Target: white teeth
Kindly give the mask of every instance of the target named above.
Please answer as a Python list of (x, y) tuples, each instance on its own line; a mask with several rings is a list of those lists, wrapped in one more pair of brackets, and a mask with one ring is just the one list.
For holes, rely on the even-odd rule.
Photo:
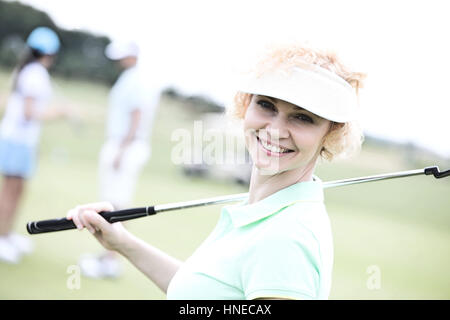
[(283, 153), (288, 151), (288, 149), (277, 147), (279, 146), (272, 145), (261, 139), (259, 139), (264, 148), (272, 152), (277, 153)]

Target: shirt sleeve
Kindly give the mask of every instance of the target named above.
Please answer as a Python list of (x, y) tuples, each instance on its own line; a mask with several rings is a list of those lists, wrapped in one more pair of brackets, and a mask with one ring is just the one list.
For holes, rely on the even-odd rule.
[(290, 237), (288, 233), (268, 236), (261, 242), (256, 244), (249, 253), (248, 258), (245, 262), (242, 273), (242, 282), (246, 299), (251, 299), (269, 297), (295, 299), (314, 299), (317, 297), (319, 286), (320, 255), (318, 242), (309, 230), (305, 229), (301, 229), (296, 231), (295, 237)]

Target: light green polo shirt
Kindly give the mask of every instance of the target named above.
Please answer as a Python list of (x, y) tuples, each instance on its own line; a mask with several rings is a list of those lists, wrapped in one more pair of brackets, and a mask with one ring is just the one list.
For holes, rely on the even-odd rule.
[(269, 297), (300, 299), (327, 299), (330, 291), (333, 260), (333, 246), (330, 222), (324, 205), (323, 188), (320, 180), (298, 183), (281, 190), (258, 202), (249, 205), (246, 200), (240, 204), (223, 207), (218, 223), (212, 232), (196, 251), (182, 265), (170, 283), (167, 292), (167, 299), (205, 300), (250, 299)]

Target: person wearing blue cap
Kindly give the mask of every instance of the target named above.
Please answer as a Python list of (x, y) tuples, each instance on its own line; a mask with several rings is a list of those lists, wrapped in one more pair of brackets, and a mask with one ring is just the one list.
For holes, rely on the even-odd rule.
[(4, 116), (0, 124), (0, 172), (3, 177), (3, 183), (0, 192), (0, 261), (11, 263), (18, 263), (22, 255), (31, 252), (32, 248), (31, 242), (23, 236), (12, 232), (14, 221), (20, 201), (23, 195), (25, 183), (32, 175), (36, 166), (36, 150), (39, 140), (41, 125), (42, 121), (55, 119), (65, 116), (69, 116), (71, 112), (69, 108), (65, 106), (48, 107), (47, 105), (52, 94), (52, 89), (48, 69), (52, 66), (55, 57), (60, 47), (60, 40), (54, 31), (46, 27), (38, 27), (29, 34), (26, 42), (27, 46), (25, 55), (16, 68), (14, 75), (12, 92), (8, 100)]

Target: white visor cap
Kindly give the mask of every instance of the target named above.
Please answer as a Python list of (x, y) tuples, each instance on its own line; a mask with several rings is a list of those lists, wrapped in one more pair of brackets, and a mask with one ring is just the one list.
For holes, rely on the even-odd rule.
[(105, 50), (105, 54), (109, 59), (114, 60), (118, 60), (131, 56), (137, 57), (139, 54), (139, 48), (137, 44), (133, 42), (113, 42), (108, 45), (107, 46)]
[(239, 91), (247, 93), (267, 96), (286, 101), (305, 109), (321, 117), (331, 121), (343, 123), (357, 119), (357, 100), (356, 93), (350, 84), (342, 78), (330, 71), (315, 65), (308, 65), (308, 69), (296, 67), (288, 71), (278, 69), (259, 75), (250, 73), (243, 77), (238, 89)]

